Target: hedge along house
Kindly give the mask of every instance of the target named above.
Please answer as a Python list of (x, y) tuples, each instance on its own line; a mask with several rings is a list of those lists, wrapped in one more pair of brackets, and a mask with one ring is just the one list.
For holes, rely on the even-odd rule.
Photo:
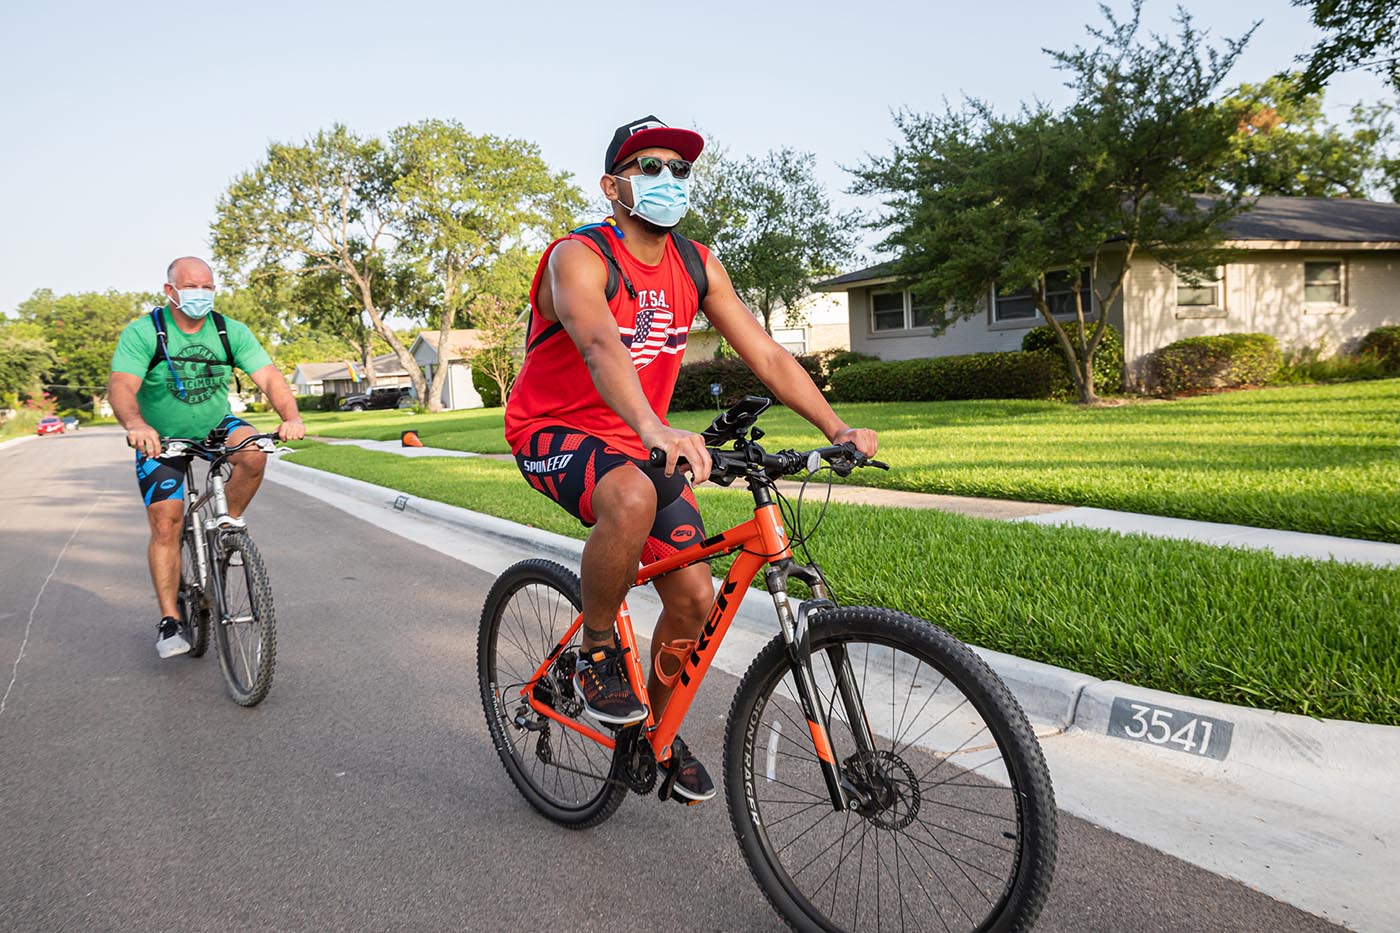
[[(1153, 351), (1185, 337), (1247, 332), (1267, 333), (1286, 350), (1315, 349), (1326, 355), (1351, 348), (1373, 328), (1400, 323), (1400, 205), (1351, 199), (1265, 197), (1226, 224), (1226, 246), (1233, 252), (1231, 261), (1217, 269), (1215, 280), (1193, 283), (1178, 277), (1171, 269), (1141, 252), (1135, 257), (1122, 298), (1108, 310), (1108, 322), (1122, 333), (1129, 383), (1141, 383), (1147, 358)], [(891, 360), (1020, 349), (1026, 331), (1043, 323), (1028, 290), (998, 296), (992, 288), (976, 314), (955, 324), (935, 339), (928, 324), (928, 310), (897, 284), (887, 263), (819, 282), (820, 291), (845, 291), (849, 298), (850, 349)], [(1047, 275), (1047, 300), (1061, 321), (1074, 321), (1074, 302), (1068, 273)], [(1107, 292), (1116, 271), (1111, 244), (1098, 290)], [(1100, 308), (1086, 297), (1086, 312), (1096, 321)]]

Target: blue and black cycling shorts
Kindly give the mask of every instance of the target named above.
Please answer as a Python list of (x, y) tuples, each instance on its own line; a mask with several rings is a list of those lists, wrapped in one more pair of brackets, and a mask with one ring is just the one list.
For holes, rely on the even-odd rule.
[(592, 501), (596, 484), (610, 471), (629, 463), (641, 470), (653, 484), (657, 495), (657, 511), (642, 553), (642, 563), (650, 563), (704, 539), (704, 527), (693, 491), (681, 470), (665, 477), (664, 467), (652, 467), (646, 461), (628, 456), (596, 437), (564, 426), (545, 428), (531, 436), (522, 450), (515, 455), (518, 467), (531, 486), (561, 506), (585, 526), (590, 527), (597, 523)]
[[(136, 472), (140, 492), (147, 507), (162, 500), (184, 500), (186, 472), (193, 455), (188, 455), (160, 458), (151, 458), (138, 451), (136, 455)], [(252, 427), (247, 422), (233, 414), (227, 414), (215, 429), (229, 434), (243, 427)]]

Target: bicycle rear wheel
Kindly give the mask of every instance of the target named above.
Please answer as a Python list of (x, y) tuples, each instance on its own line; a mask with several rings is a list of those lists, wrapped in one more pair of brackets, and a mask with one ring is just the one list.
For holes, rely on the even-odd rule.
[[(1050, 885), (1056, 850), (1056, 814), (1049, 774), (1025, 715), (1000, 680), (970, 649), (930, 622), (879, 608), (843, 608), (820, 613), (810, 625), (812, 664), (820, 711), (829, 723), (830, 744), (844, 784), (858, 791), (858, 803), (842, 813), (833, 809), (781, 637), (773, 640), (751, 665), (736, 694), (727, 728), (725, 776), (731, 822), (753, 876), (780, 915), (801, 930), (1005, 931), (1029, 929), (1038, 915)], [(859, 749), (862, 735), (871, 735), (874, 747)]]
[(187, 528), (182, 535), (181, 556), (181, 574), (178, 601), (181, 622), (191, 646), (189, 657), (198, 658), (205, 654), (209, 640), (210, 614), (207, 597), (203, 589), (203, 582), (199, 577), (192, 535), (196, 533)]
[[(479, 628), (478, 662), (481, 697), (492, 741), (509, 776), (526, 800), (546, 818), (571, 828), (587, 828), (603, 822), (615, 812), (629, 789), (615, 775), (613, 750), (534, 711), (519, 693), (581, 612), (581, 586), (577, 575), (556, 563), (537, 559), (515, 564), (498, 577), (485, 600)], [(572, 685), (577, 643), (557, 656), (544, 677), (533, 686), (534, 697), (565, 717), (582, 720), (585, 715)]]
[(234, 701), (242, 706), (252, 706), (264, 700), (271, 686), (276, 656), (275, 614), (269, 580), (259, 553), (246, 531), (227, 531), (220, 537), (214, 557), (215, 572), (219, 574), (223, 596), (222, 617), (213, 625), (222, 672)]

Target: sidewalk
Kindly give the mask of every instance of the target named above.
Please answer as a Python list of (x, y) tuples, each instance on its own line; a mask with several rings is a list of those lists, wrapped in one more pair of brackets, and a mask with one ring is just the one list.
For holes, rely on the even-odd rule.
[[(1400, 899), (1392, 885), (1400, 866), (1394, 840), (1400, 837), (1400, 809), (1396, 808), (1393, 776), (1400, 768), (1400, 728), (1312, 719), (1166, 694), (979, 649), (1023, 705), (1039, 737), (1062, 809), (1216, 873), (1235, 878), (1277, 898), (1359, 930), (1400, 930)], [(267, 477), (422, 545), (494, 574), (525, 557), (542, 557), (577, 566), (583, 542), (279, 459)], [(778, 631), (771, 602), (746, 599), (714, 662), (717, 668), (740, 677), (755, 654)], [(1134, 712), (1195, 732), (1196, 722), (1211, 726), (1194, 754), (1134, 730)], [(638, 588), (628, 598), (637, 635), (648, 639), (659, 605), (649, 588)]]
[[(899, 508), (932, 509), (979, 518), (1066, 526), (1201, 542), (1216, 545), (1269, 551), (1280, 556), (1365, 564), (1381, 567), (1400, 567), (1400, 544), (1149, 515), (1094, 508), (922, 493), (849, 485), (834, 485), (831, 490), (831, 502)], [(483, 457), (514, 462), (510, 454), (478, 454), (432, 447), (405, 448), (399, 442), (332, 438), (311, 438), (333, 445), (346, 445), (409, 457)], [(779, 481), (778, 486), (786, 494), (795, 495), (802, 484), (792, 481)], [(808, 491), (825, 496), (825, 489)]]

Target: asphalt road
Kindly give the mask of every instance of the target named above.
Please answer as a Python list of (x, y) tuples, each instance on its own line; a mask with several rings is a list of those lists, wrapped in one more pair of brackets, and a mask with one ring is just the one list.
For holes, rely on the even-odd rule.
[[(0, 716), (0, 930), (395, 929), (780, 930), (738, 854), (722, 798), (694, 809), (633, 796), (607, 825), (582, 833), (557, 828), (531, 811), (512, 788), (487, 738), (474, 675), (476, 624), (489, 576), (282, 487), (266, 485), (248, 516), (276, 590), (279, 645), (276, 679), (268, 700), (249, 711), (226, 698), (215, 658), (158, 660), (153, 650), (155, 609), (144, 560), (146, 530), (129, 453), (111, 430), (89, 430), (0, 450), (0, 691), (8, 690)], [(1059, 861), (1052, 896), (1037, 929), (1073, 931), (1292, 931), (1333, 929), (1329, 924), (1240, 885), (1062, 813)], [(736, 679), (713, 670), (684, 730), (689, 744), (718, 774), (723, 720)]]

